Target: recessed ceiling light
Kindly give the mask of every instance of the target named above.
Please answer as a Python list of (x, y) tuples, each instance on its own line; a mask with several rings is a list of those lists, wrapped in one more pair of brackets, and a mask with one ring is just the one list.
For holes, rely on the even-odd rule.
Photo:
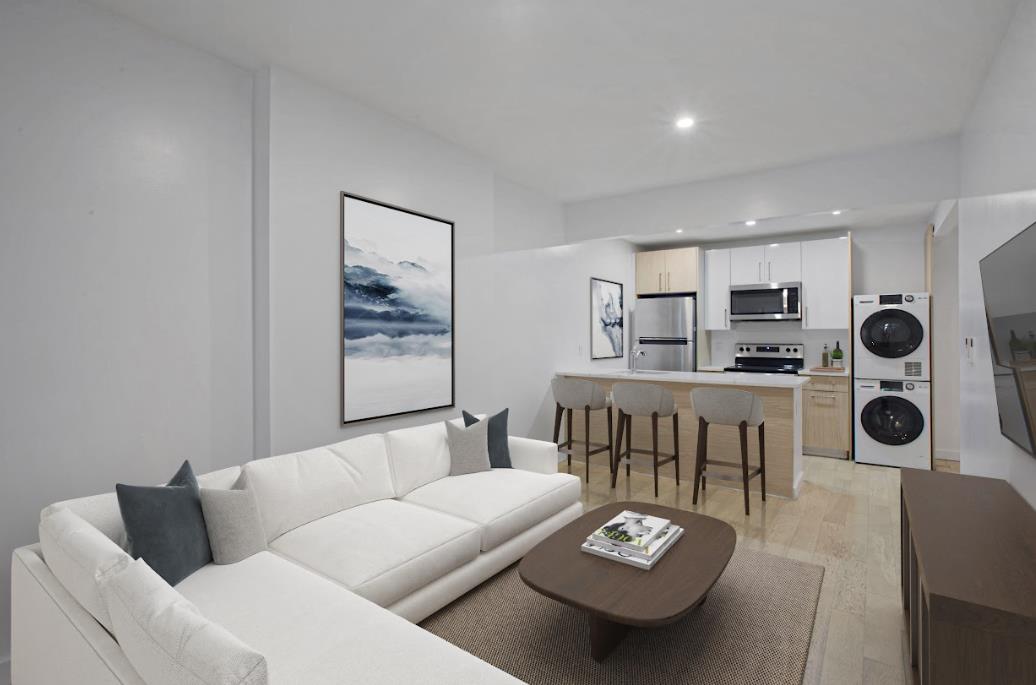
[(840, 215), (842, 212), (842, 210), (835, 210), (831, 212), (833, 213), (831, 214), (838, 216), (836, 215)]
[(678, 234), (683, 232), (683, 229), (681, 228), (679, 228), (675, 230), (676, 234), (677, 232)]
[(747, 226), (755, 226), (757, 222), (755, 221), (757, 220), (749, 220), (745, 222), (746, 227)]
[(675, 123), (676, 128), (681, 129), (688, 129), (694, 126), (695, 121), (692, 117), (684, 116), (677, 119)]

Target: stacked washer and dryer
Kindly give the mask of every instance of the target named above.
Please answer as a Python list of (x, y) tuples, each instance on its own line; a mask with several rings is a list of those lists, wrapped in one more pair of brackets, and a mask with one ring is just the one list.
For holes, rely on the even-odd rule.
[(854, 457), (857, 462), (889, 466), (931, 469), (931, 437), (930, 302), (928, 292), (853, 296), (853, 325), (855, 334), (853, 352), (854, 380), (854, 418), (855, 424)]

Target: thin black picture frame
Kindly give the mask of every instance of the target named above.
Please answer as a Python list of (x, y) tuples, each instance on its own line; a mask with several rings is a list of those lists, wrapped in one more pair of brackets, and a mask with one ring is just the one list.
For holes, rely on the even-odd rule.
[[(456, 294), (455, 223), (450, 220), (345, 191), (340, 191), (340, 210), (339, 233), (340, 252), (338, 265), (339, 315), (338, 337), (339, 341), (339, 377), (340, 397), (339, 418), (343, 426), (401, 416), (432, 411), (454, 408), (456, 403)], [(345, 339), (344, 335), (345, 315), (345, 289), (342, 275), (345, 257), (345, 206), (347, 199), (364, 202), (448, 225), (450, 234), (450, 365), (451, 398), (449, 404), (440, 405), (350, 420), (345, 420), (346, 381), (345, 376)]]
[[(591, 361), (611, 359), (620, 359), (625, 356), (626, 344), (626, 302), (623, 283), (606, 279), (595, 277), (590, 277), (589, 288), (590, 322), (589, 335), (589, 349)], [(619, 355), (594, 356), (593, 336), (595, 323), (594, 318), (594, 310), (593, 287), (594, 281), (617, 285), (619, 288), (622, 307), (622, 332), (621, 351)]]

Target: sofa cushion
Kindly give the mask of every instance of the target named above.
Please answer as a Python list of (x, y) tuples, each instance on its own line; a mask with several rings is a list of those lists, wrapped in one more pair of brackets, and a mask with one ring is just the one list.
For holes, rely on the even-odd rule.
[(492, 469), (491, 471), (441, 479), (417, 489), (405, 497), (403, 501), (450, 514), (479, 524), (482, 529), (481, 550), (488, 551), (580, 500), (581, 488), (579, 478), (568, 474), (542, 474), (513, 469)]
[(235, 563), (266, 549), (267, 544), (260, 514), (254, 492), (248, 489), (225, 490), (202, 488), (200, 494), (214, 564), (230, 564)]
[(459, 518), (395, 500), (381, 500), (345, 510), (302, 526), (274, 540), (270, 546), (272, 550), (348, 588), (379, 605), (388, 606), (477, 557), (479, 553), (480, 537), (477, 525)]
[(112, 632), (111, 620), (98, 588), (97, 575), (120, 565), (129, 564), (131, 557), (113, 541), (68, 508), (59, 508), (44, 516), (39, 525), (40, 542), (44, 560), (51, 571), (82, 607), (98, 620), (108, 631)]
[[(128, 551), (128, 542), (124, 524), (115, 492), (101, 494), (56, 502), (44, 508), (41, 513), (41, 521), (58, 509), (69, 509), (96, 528), (123, 549)], [(241, 476), (241, 469), (238, 465), (197, 476), (200, 488), (231, 489)]]
[(100, 590), (112, 619), (116, 639), (132, 666), (149, 685), (266, 685), (268, 673), (265, 658), (221, 626), (202, 615), (196, 607), (159, 577), (143, 560), (138, 560), (114, 570), (100, 579)]
[(206, 566), (181, 583), (176, 589), (212, 620), (219, 623), (266, 657), (270, 682), (333, 685), (350, 682), (378, 685), (401, 683), (519, 683), (515, 679), (445, 641), (345, 589), (270, 552), (262, 552), (232, 566)]
[(382, 434), (374, 434), (315, 449), (253, 461), (242, 467), (246, 485), (256, 493), (264, 529), (268, 542), (301, 525), (357, 505), (380, 499), (393, 497), (394, 493)]

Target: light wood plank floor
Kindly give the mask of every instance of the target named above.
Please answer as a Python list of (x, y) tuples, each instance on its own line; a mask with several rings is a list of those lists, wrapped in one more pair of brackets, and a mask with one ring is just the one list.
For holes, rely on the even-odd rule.
[[(738, 545), (825, 566), (825, 572), (804, 683), (850, 685), (854, 683), (883, 684), (912, 683), (908, 661), (906, 618), (900, 602), (899, 491), (899, 470), (819, 457), (806, 457), (804, 480), (799, 498), (793, 501), (770, 496), (765, 504), (753, 493), (750, 517), (744, 517), (742, 491), (710, 484), (697, 506), (692, 505), (692, 479), (682, 475), (692, 469), (693, 458), (682, 459), (681, 485), (676, 487), (672, 464), (663, 466), (658, 499), (654, 500), (651, 474), (635, 471), (629, 481), (621, 470), (615, 491), (611, 489), (606, 455), (591, 457), (591, 481), (583, 484), (583, 502), (588, 510), (609, 502), (627, 500), (649, 501), (714, 516), (731, 524), (738, 533)], [(572, 473), (584, 477), (584, 463), (573, 460)]]

